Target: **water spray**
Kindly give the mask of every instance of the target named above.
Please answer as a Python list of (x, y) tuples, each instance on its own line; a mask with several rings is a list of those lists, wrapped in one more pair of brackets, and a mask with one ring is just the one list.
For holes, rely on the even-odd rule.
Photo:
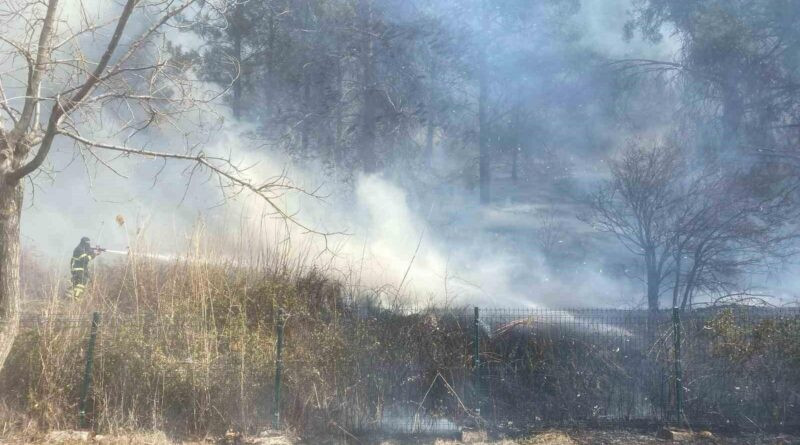
[(127, 255), (131, 252), (128, 250), (115, 250), (103, 249), (102, 252), (107, 253), (121, 255)]

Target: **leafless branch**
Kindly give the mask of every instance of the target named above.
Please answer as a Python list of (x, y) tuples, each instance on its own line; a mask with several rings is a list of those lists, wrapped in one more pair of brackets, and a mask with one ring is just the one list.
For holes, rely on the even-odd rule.
[(274, 189), (285, 190), (305, 191), (281, 181), (280, 178), (274, 178), (263, 184), (255, 184), (241, 176), (242, 171), (233, 164), (231, 160), (212, 156), (208, 156), (202, 153), (194, 154), (183, 154), (148, 150), (90, 140), (78, 134), (63, 130), (59, 130), (59, 134), (70, 138), (86, 146), (132, 155), (154, 158), (190, 161), (208, 169), (220, 177), (228, 181), (230, 185), (248, 190), (266, 201), (276, 214), (288, 221), (310, 233), (327, 236), (341, 233), (325, 233), (317, 231), (305, 225), (296, 219), (295, 215), (287, 213), (275, 200), (277, 196), (268, 194), (274, 192)]

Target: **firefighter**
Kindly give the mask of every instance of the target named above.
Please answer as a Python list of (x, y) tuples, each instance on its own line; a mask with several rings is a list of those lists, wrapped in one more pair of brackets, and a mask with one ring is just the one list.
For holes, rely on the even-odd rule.
[(89, 262), (93, 259), (100, 253), (100, 250), (91, 247), (89, 237), (82, 237), (78, 246), (74, 249), (70, 264), (71, 270), (71, 283), (72, 291), (71, 293), (74, 298), (79, 298), (84, 291), (88, 282), (89, 274)]

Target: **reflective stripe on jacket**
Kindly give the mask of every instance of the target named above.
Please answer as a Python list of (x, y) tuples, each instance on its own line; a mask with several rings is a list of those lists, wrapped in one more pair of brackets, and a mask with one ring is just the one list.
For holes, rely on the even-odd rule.
[(87, 245), (86, 247), (79, 245), (73, 252), (73, 256), (70, 262), (70, 267), (72, 272), (77, 272), (84, 271), (88, 270), (89, 263), (94, 257), (93, 253)]

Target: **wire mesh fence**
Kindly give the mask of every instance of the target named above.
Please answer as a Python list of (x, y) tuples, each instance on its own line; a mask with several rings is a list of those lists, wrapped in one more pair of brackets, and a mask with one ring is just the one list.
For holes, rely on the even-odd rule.
[[(729, 307), (678, 313), (675, 319), (671, 311), (511, 309), (493, 309), (453, 311), (428, 311), (403, 318), (410, 326), (385, 330), (395, 345), (403, 332), (415, 339), (406, 350), (395, 347), (393, 361), (376, 351), (351, 364), (363, 376), (361, 390), (341, 418), (353, 429), (405, 432), (447, 431), (467, 424), (514, 431), (553, 426), (660, 424), (667, 422), (719, 428), (782, 429), (800, 427), (800, 312), (796, 309)], [(376, 329), (385, 329), (396, 316), (375, 311), (356, 320), (359, 330), (376, 323)]]
[(668, 319), (643, 312), (583, 310), (563, 311), (525, 311), (491, 310), (483, 312), (488, 326), (484, 349), (487, 356), (485, 375), (489, 411), (486, 416), (496, 421), (525, 426), (539, 422), (564, 424), (611, 421), (626, 421), (662, 418), (666, 411), (665, 382), (659, 360), (666, 358), (658, 346), (662, 338), (658, 336), (669, 325)]
[[(29, 414), (49, 429), (87, 425), (98, 430), (121, 428), (145, 428), (175, 432), (179, 434), (223, 430), (230, 427), (244, 431), (272, 418), (274, 378), (274, 320), (260, 320), (257, 325), (250, 325), (244, 320), (238, 323), (144, 314), (133, 316), (101, 315), (95, 344), (90, 348), (92, 316), (56, 315), (46, 316), (25, 316), (20, 321), (20, 331), (11, 354), (0, 378), (0, 393), (5, 404)], [(86, 361), (92, 355), (91, 368)]]
[[(391, 310), (377, 306), (345, 305), (315, 313), (286, 310), (282, 378), (276, 378), (276, 340), (282, 318), (249, 319), (245, 317), (194, 319), (177, 316), (104, 316), (99, 326), (91, 370), (87, 365), (91, 321), (89, 316), (27, 316), (20, 321), (20, 334), (0, 382), (4, 402), (40, 414), (46, 423), (78, 421), (82, 403), (86, 422), (97, 429), (126, 424), (179, 432), (228, 429), (255, 430), (283, 420), (298, 429), (317, 427), (355, 434), (373, 431), (444, 434), (475, 425), (512, 432), (552, 426), (660, 424), (666, 422), (726, 428), (785, 429), (800, 428), (800, 310), (735, 306), (703, 309), (677, 314), (636, 310), (462, 309)], [(87, 369), (93, 378), (84, 398)], [(52, 406), (60, 407), (63, 416), (56, 419)]]
[(789, 427), (796, 428), (800, 425), (800, 326), (800, 312), (796, 309), (772, 309), (748, 307), (730, 307), (695, 311), (684, 315), (681, 325), (684, 335), (682, 354), (685, 394), (685, 416), (688, 421), (699, 423), (752, 429)]

